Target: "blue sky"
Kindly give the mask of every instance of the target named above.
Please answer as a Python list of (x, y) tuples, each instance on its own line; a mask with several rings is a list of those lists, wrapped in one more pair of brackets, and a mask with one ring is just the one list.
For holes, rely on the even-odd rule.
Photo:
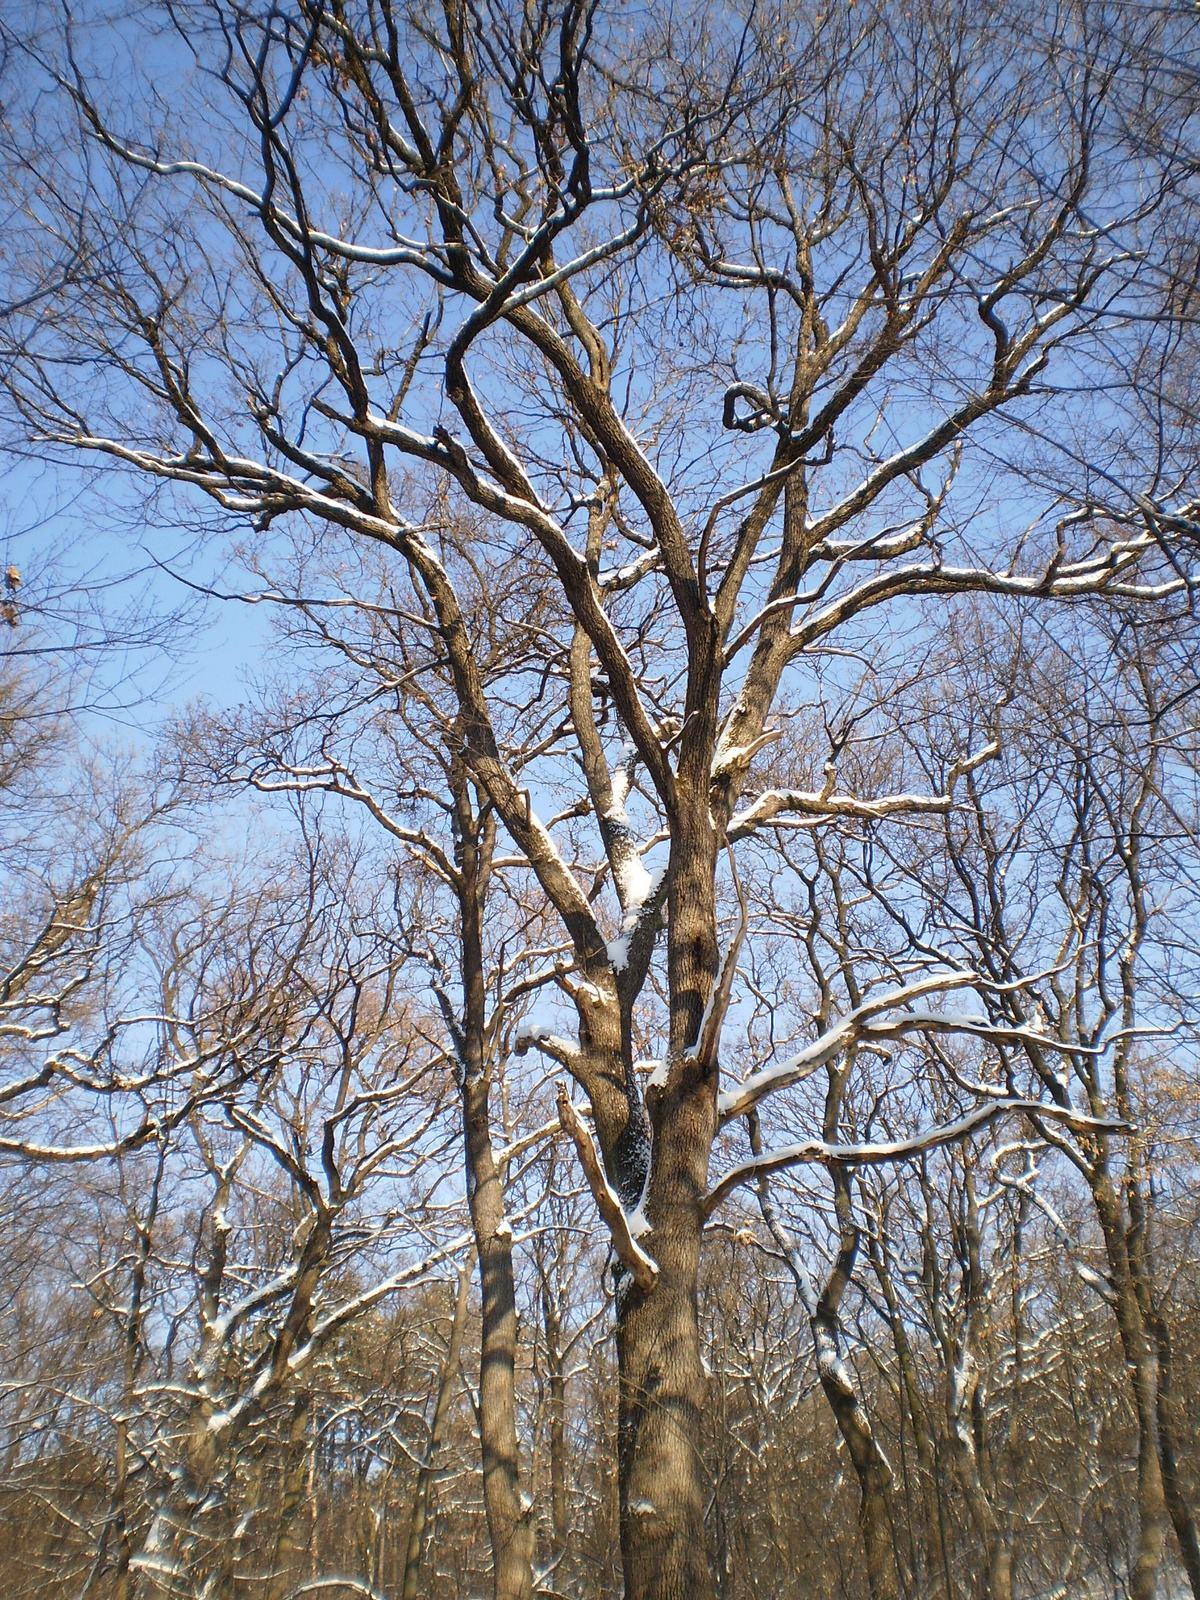
[(201, 698), (219, 707), (244, 700), (246, 676), (263, 661), (271, 641), (270, 608), (221, 602), (202, 591), (237, 592), (242, 586), (224, 558), (229, 552), (171, 519), (169, 502), (145, 503), (128, 477), (84, 461), (74, 470), (26, 458), (0, 458), (0, 564), (20, 572), (19, 626), (0, 630), (0, 654), (32, 671), (49, 670), (65, 689), (91, 739), (142, 744), (185, 705)]

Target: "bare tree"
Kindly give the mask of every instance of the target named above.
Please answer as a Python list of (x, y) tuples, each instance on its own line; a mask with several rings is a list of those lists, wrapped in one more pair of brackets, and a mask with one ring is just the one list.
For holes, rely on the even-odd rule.
[[(1151, 1083), (1192, 1032), (1190, 944), (1174, 931), (1193, 917), (1196, 793), (1193, 688), (1178, 668), (1192, 649), (1191, 622), (1162, 614), (1107, 627), (1080, 626), (1025, 653), (1032, 692), (996, 766), (969, 778), (967, 804), (944, 824), (942, 864), (908, 858), (905, 871), (924, 885), (930, 920), (921, 938), (953, 937), (993, 981), (987, 1004), (993, 1020), (1021, 1030), (987, 1075), (995, 1094), (1030, 1093), (1065, 1108), (1077, 1097), (1097, 1123), (1081, 1138), (1034, 1115), (1036, 1135), (1084, 1180), (1103, 1242), (1102, 1271), (1070, 1228), (1055, 1220), (1056, 1235), (1079, 1276), (1110, 1307), (1120, 1333), (1138, 1435), (1138, 1529), (1130, 1592), (1152, 1596), (1170, 1526), (1191, 1585), (1197, 1585), (1196, 1524), (1179, 1476), (1170, 1348), (1162, 1286), (1172, 1269), (1158, 1258), (1155, 1217), (1169, 1186), (1157, 1152), (1163, 1113)], [(1006, 1180), (1033, 1202), (1038, 1186), (1011, 1173)], [(908, 920), (906, 937), (917, 940), (916, 922)], [(957, 1083), (979, 1080), (972, 1068)]]
[[(460, 779), (528, 870), (570, 946), (564, 1005), (526, 1037), (583, 1091), (595, 1134), (563, 1086), (559, 1105), (618, 1258), (621, 1546), (630, 1597), (710, 1595), (702, 1440), (706, 1385), (695, 1297), (704, 1224), (739, 1186), (795, 1164), (858, 1165), (910, 1157), (1036, 1102), (1039, 1128), (1067, 1128), (1085, 1149), (1127, 1108), (1053, 1090), (1068, 1037), (1034, 1044), (1017, 977), (940, 947), (859, 952), (858, 1003), (823, 1020), (814, 1041), (722, 1090), (719, 1073), (747, 929), (722, 913), (737, 850), (811, 827), (948, 816), (997, 745), (991, 725), (973, 728), (927, 788), (900, 789), (852, 759), (881, 703), (915, 699), (925, 656), (956, 594), (1021, 600), (1040, 612), (1096, 595), (1134, 605), (1190, 595), (1181, 549), (1195, 536), (1195, 469), (1185, 434), (1165, 435), (1151, 471), (1105, 441), (1171, 372), (1180, 307), (1160, 220), (1168, 196), (1186, 232), (1194, 173), (1177, 151), (1127, 138), (1146, 59), (1189, 35), (1186, 20), (1080, 4), (1053, 14), (876, 5), (842, 12), (710, 8), (635, 24), (601, 6), (408, 8), (381, 1), (241, 8), (213, 2), (164, 11), (162, 33), (104, 18), (21, 32), (29, 95), (11, 119), (10, 158), (29, 200), (13, 246), (9, 303), (39, 308), (5, 323), (4, 383), (26, 447), (107, 461), (181, 497), (195, 490), (269, 550), (289, 530), (308, 586), (277, 597), (337, 603), (323, 553), (370, 542), (408, 586), (405, 633), (435, 643), (453, 688)], [(717, 1135), (820, 1069), (898, 1040), (963, 1033), (1045, 1059), (1028, 1092), (977, 1093), (961, 1116), (886, 1141), (791, 1140), (709, 1178)], [(521, 750), (507, 711), (528, 704), (530, 665), (497, 682), (480, 668), (481, 632), (464, 595), (516, 561), (547, 605), (538, 693), (554, 704), (541, 748)], [(590, 874), (540, 812), (576, 768), (572, 805), (592, 817)], [(438, 537), (468, 505), (475, 516), (470, 579)], [(787, 771), (770, 745), (789, 722), (813, 730)], [(1156, 1513), (1148, 1501), (1140, 1596), (1153, 1589)], [(980, 995), (984, 1013), (923, 1009), (954, 989)], [(1112, 375), (1137, 344), (1138, 382)], [(650, 1073), (639, 1072), (635, 1038), (651, 1037)]]

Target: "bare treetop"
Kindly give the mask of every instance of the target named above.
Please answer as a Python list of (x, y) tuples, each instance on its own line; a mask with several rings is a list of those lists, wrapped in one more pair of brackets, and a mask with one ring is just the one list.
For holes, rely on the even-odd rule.
[[(1191, 607), (1198, 499), (1188, 340), (1197, 176), (1179, 129), (1193, 19), (1135, 7), (684, 6), (646, 14), (619, 4), (210, 3), (75, 18), (35, 9), (6, 35), (19, 68), (4, 154), (21, 202), (11, 228), (0, 378), (17, 447), (125, 470), (215, 537), (234, 537), (254, 590), (339, 654), (347, 674), (304, 709), (228, 738), (230, 770), (260, 789), (324, 789), (357, 806), (452, 892), (463, 1008), (437, 983), (463, 1091), (477, 1244), (515, 1326), (498, 1174), (488, 1146), (485, 898), (494, 871), (526, 884), (560, 939), (546, 973), (566, 1022), (532, 1026), (518, 1041), (570, 1075), (591, 1108), (595, 1141), (564, 1084), (558, 1103), (619, 1261), (622, 1552), (630, 1596), (709, 1595), (698, 1445), (705, 1389), (694, 1298), (704, 1221), (737, 1185), (810, 1160), (836, 1167), (913, 1157), (1006, 1115), (1035, 1115), (1093, 1142), (1130, 1124), (1124, 1108), (1061, 1090), (1049, 1064), (1026, 1093), (989, 1093), (898, 1140), (835, 1140), (848, 1076), (910, 1036), (937, 1062), (943, 1035), (1004, 1051), (1090, 1049), (1031, 1042), (1023, 973), (995, 972), (947, 935), (911, 942), (899, 888), (887, 937), (855, 945), (841, 900), (835, 983), (809, 940), (816, 1039), (726, 1085), (744, 966), (763, 942), (734, 856), (768, 858), (753, 896), (823, 880), (830, 858), (787, 854), (798, 833), (858, 839), (972, 805), (1024, 693), (1018, 620), (1081, 604), (1171, 617)], [(955, 722), (956, 748), (934, 751), (924, 680), (967, 596), (1015, 618), (1018, 643), (988, 642), (989, 700)], [(823, 1130), (708, 1175), (716, 1139), (822, 1068), (831, 1082)], [(656, 1034), (648, 1074), (634, 1042)]]

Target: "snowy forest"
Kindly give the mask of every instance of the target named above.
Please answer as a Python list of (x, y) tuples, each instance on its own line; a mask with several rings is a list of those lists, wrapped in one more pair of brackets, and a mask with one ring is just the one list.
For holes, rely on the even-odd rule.
[(1200, 1600), (1200, 9), (1180, 0), (6, 0), (0, 34), (0, 1590), (24, 1600)]

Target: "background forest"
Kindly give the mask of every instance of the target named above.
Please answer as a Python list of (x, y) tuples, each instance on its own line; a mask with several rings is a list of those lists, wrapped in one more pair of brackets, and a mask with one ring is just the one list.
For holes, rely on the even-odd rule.
[(1143, 0), (1028, 5), (574, 0), (197, 0), (24, 4), (0, 15), (0, 423), (8, 512), (0, 618), (0, 1554), (4, 1593), (57, 1600), (503, 1599), (940, 1600), (1200, 1596), (1200, 434), (1200, 14)]

